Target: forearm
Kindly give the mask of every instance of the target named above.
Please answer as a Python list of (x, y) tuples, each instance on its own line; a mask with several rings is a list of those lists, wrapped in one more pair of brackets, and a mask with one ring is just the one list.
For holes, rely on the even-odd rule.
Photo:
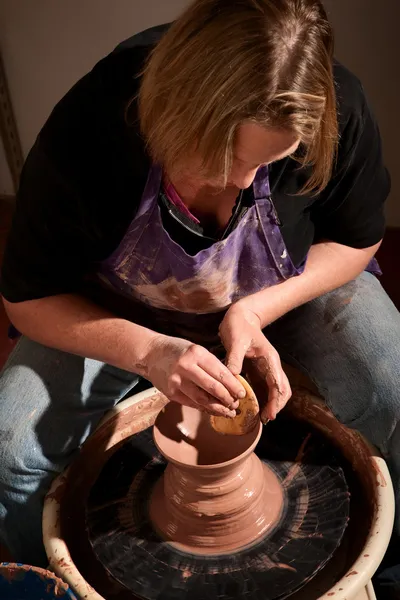
[(4, 301), (7, 314), (14, 325), (22, 334), (44, 345), (85, 357), (95, 359), (144, 376), (146, 375), (145, 358), (150, 344), (159, 334), (138, 325), (117, 317), (78, 295), (61, 295), (14, 304)]
[(343, 285), (357, 277), (365, 268), (378, 249), (381, 244), (365, 249), (355, 249), (329, 241), (317, 244), (311, 247), (304, 273), (299, 276), (291, 278), (283, 283), (257, 293), (245, 299), (250, 309), (257, 314), (263, 327), (274, 321), (295, 308)]

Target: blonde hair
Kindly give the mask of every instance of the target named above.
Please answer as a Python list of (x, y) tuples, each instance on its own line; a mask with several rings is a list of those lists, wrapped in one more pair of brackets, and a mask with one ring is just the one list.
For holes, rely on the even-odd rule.
[(172, 25), (153, 50), (142, 74), (138, 101), (140, 126), (152, 159), (163, 165), (167, 172), (182, 164), (193, 151), (202, 157), (204, 170), (211, 175), (223, 176), (226, 182), (232, 165), (235, 136), (238, 127), (245, 122), (253, 122), (265, 127), (281, 127), (295, 132), (301, 140), (301, 149), (296, 158), (304, 165), (311, 167), (310, 176), (301, 193), (317, 193), (324, 189), (331, 177), (338, 140), (338, 131), (333, 73), (333, 33), (320, 0), (200, 0), (196, 0)]

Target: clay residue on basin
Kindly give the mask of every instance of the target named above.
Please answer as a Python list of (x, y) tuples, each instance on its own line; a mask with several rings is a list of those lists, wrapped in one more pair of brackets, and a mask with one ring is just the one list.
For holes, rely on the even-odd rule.
[[(60, 498), (61, 504), (62, 539), (65, 539), (72, 556), (83, 576), (108, 600), (132, 600), (135, 596), (115, 580), (96, 558), (88, 541), (85, 519), (85, 510), (88, 494), (102, 467), (107, 464), (113, 451), (133, 434), (152, 426), (157, 413), (165, 403), (160, 393), (151, 398), (147, 398), (138, 405), (130, 406), (110, 421), (102, 425), (100, 429), (85, 446), (68, 473), (68, 484), (62, 489), (64, 496)], [(376, 482), (376, 474), (371, 471), (370, 454), (366, 446), (362, 452), (362, 443), (358, 441), (355, 432), (347, 433), (343, 436), (335, 436), (339, 441), (338, 446), (350, 455), (350, 449), (354, 449), (345, 466), (346, 474), (352, 493), (352, 515), (344, 543), (333, 559), (313, 582), (305, 587), (303, 593), (296, 592), (292, 597), (301, 600), (315, 600), (325, 593), (343, 575), (349, 572), (363, 545), (368, 533), (369, 514), (373, 504), (367, 496), (372, 482)], [(285, 413), (279, 417), (279, 421), (295, 422), (304, 427), (305, 435), (310, 431), (321, 431), (324, 438), (332, 439), (330, 432), (337, 426), (332, 424), (332, 416), (323, 408), (315, 405), (314, 399), (309, 393), (304, 395), (295, 389), (294, 397)], [(269, 425), (264, 434), (269, 435)], [(259, 397), (262, 401), (262, 392)]]
[[(105, 422), (88, 438), (76, 459), (67, 471), (65, 483), (57, 488), (54, 500), (60, 503), (60, 535), (67, 545), (69, 552), (67, 556), (69, 562), (79, 565), (79, 571), (87, 582), (107, 599), (124, 600), (133, 600), (134, 598), (129, 590), (121, 589), (118, 583), (99, 564), (93, 553), (86, 531), (86, 521), (85, 512), (86, 504), (90, 491), (102, 468), (106, 464), (110, 457), (127, 438), (152, 426), (157, 415), (168, 400), (159, 391), (145, 398), (141, 402), (130, 405), (122, 412), (118, 412), (110, 419)], [(61, 573), (64, 568), (60, 562), (64, 559), (53, 556), (50, 563)]]
[[(343, 458), (342, 466), (351, 492), (350, 521), (340, 547), (326, 567), (314, 579), (308, 586), (293, 595), (293, 600), (316, 600), (328, 592), (333, 585), (350, 571), (352, 566), (359, 557), (368, 539), (377, 509), (377, 475), (374, 462), (370, 459), (374, 456), (374, 451), (358, 432), (344, 426), (338, 421), (318, 394), (317, 390), (307, 388), (303, 386), (294, 385), (292, 398), (280, 415), (281, 422), (290, 421), (305, 423), (311, 428), (319, 432), (334, 446), (338, 448)], [(246, 375), (252, 386), (262, 407), (268, 398), (264, 382), (260, 377), (249, 360), (246, 364)]]

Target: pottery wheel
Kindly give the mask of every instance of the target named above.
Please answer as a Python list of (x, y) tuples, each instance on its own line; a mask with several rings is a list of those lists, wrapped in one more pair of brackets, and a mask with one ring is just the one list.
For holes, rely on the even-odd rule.
[(115, 452), (103, 468), (89, 496), (86, 513), (87, 533), (93, 550), (98, 560), (126, 594), (130, 591), (132, 599), (195, 600), (230, 600), (242, 596), (250, 600), (276, 600), (286, 598), (302, 587), (324, 567), (340, 544), (348, 521), (350, 498), (339, 452), (318, 433), (306, 425), (279, 419), (264, 429), (263, 435), (255, 452), (275, 473), (281, 482), (284, 492), (284, 507), (281, 518), (274, 528), (252, 546), (229, 555), (205, 556), (183, 553), (159, 538), (153, 530), (148, 517), (148, 501), (153, 487), (164, 471), (166, 464), (153, 443), (151, 428), (132, 437)]

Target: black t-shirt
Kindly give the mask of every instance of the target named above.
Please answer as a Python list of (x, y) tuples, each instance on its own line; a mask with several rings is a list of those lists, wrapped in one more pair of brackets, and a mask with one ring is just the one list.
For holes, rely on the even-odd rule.
[[(85, 280), (97, 269), (97, 265), (117, 248), (135, 214), (145, 186), (150, 162), (138, 128), (135, 103), (131, 105), (129, 126), (126, 120), (126, 105), (138, 93), (138, 75), (152, 46), (162, 34), (166, 26), (160, 26), (131, 38), (97, 64), (94, 69), (79, 81), (56, 106), (39, 135), (26, 161), (22, 174), (15, 216), (5, 253), (1, 282), (1, 292), (8, 301), (17, 302), (64, 293), (85, 293)], [(327, 188), (317, 196), (297, 196), (310, 174), (290, 157), (270, 166), (270, 180), (273, 200), (281, 225), (282, 234), (292, 260), (297, 266), (303, 262), (311, 245), (320, 239), (327, 239), (355, 248), (370, 247), (382, 239), (384, 231), (383, 205), (390, 188), (389, 176), (383, 164), (379, 131), (358, 79), (338, 62), (334, 66), (340, 127), (340, 148), (333, 176)], [(214, 241), (212, 237), (178, 223), (169, 210), (165, 210), (165, 198), (160, 197), (164, 224), (171, 236), (192, 253)], [(238, 202), (233, 213), (231, 227), (236, 223), (251, 198), (251, 189)]]

